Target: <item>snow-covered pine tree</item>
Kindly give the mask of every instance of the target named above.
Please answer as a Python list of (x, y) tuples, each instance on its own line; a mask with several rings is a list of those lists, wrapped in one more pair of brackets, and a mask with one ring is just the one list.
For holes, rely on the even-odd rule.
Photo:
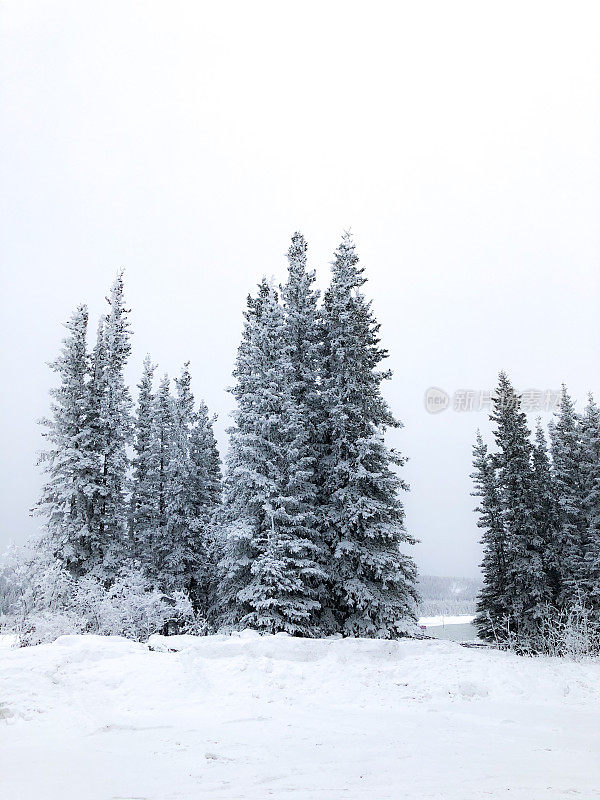
[(285, 631), (297, 635), (313, 635), (317, 633), (315, 615), (320, 607), (314, 591), (315, 568), (312, 542), (298, 538), (293, 518), (295, 499), (288, 495), (287, 466), (290, 458), (288, 436), (291, 417), (290, 364), (285, 344), (286, 332), (284, 311), (273, 288), (263, 280), (256, 298), (248, 297), (244, 330), (234, 369), (235, 386), (231, 390), (237, 402), (228, 453), (223, 515), (223, 553), (220, 562), (220, 624), (241, 628), (248, 626), (267, 632)]
[(509, 627), (511, 634), (516, 636), (519, 646), (527, 649), (539, 641), (540, 624), (546, 613), (548, 603), (552, 598), (546, 572), (545, 541), (537, 527), (532, 460), (532, 446), (525, 413), (521, 409), (521, 398), (515, 392), (506, 374), (501, 371), (498, 387), (493, 397), (493, 409), (490, 419), (497, 426), (494, 432), (498, 451), (491, 457), (497, 476), (506, 533), (507, 557), (506, 591), (511, 600)]
[(190, 477), (191, 523), (200, 545), (200, 550), (195, 578), (195, 585), (192, 592), (194, 603), (206, 619), (216, 599), (217, 583), (217, 561), (219, 556), (215, 528), (215, 517), (221, 501), (221, 463), (213, 427), (215, 418), (211, 416), (205, 403), (201, 400), (190, 436)]
[(478, 598), (475, 622), (480, 638), (486, 641), (493, 642), (501, 635), (511, 610), (510, 599), (507, 595), (507, 545), (502, 508), (496, 474), (491, 457), (479, 431), (473, 450), (473, 461), (474, 471), (471, 476), (474, 483), (473, 496), (480, 498), (479, 504), (476, 509), (479, 516), (477, 525), (482, 531), (483, 559), (481, 564), (483, 580), (483, 585)]
[[(195, 413), (189, 366), (186, 362), (179, 379), (175, 379), (176, 395), (171, 397), (169, 377), (165, 375), (148, 413), (152, 415), (146, 463), (149, 494), (149, 524), (140, 553), (140, 561), (154, 581), (166, 592), (185, 590), (196, 608), (206, 612), (208, 586), (212, 579), (208, 553), (212, 550), (210, 523), (220, 497), (220, 464), (210, 417), (204, 403)], [(147, 384), (148, 379), (144, 378), (141, 385)]]
[(366, 281), (350, 234), (345, 234), (334, 258), (331, 283), (325, 295), (322, 312), (325, 350), (321, 390), (326, 415), (325, 450), (321, 465), (325, 494), (325, 525), (331, 555), (329, 563), (331, 586), (328, 606), (338, 630), (345, 635), (392, 638), (408, 631), (415, 621), (416, 570), (413, 558), (401, 552), (401, 547), (416, 541), (405, 531), (403, 506), (398, 491), (408, 488), (392, 468), (403, 464), (404, 459), (385, 445), (384, 434), (387, 427), (399, 427), (381, 394), (381, 382), (392, 376), (378, 367), (388, 353), (379, 346), (379, 326), (360, 289)]
[(153, 446), (155, 399), (153, 391), (153, 380), (155, 368), (151, 361), (150, 356), (146, 356), (143, 365), (142, 377), (138, 387), (139, 391), (135, 422), (135, 435), (130, 507), (130, 535), (132, 556), (143, 565), (146, 561), (155, 535), (159, 520), (157, 488), (156, 481), (157, 476), (155, 450)]
[(583, 507), (586, 530), (585, 552), (583, 567), (583, 590), (585, 594), (585, 601), (593, 610), (595, 622), (600, 624), (600, 409), (590, 393), (580, 424), (581, 434), (581, 449), (582, 453), (581, 468), (583, 492)]
[[(287, 254), (288, 266), (288, 278), (281, 290), (284, 311), (285, 331), (284, 345), (289, 366), (286, 414), (281, 432), (288, 446), (285, 455), (287, 525), (291, 536), (296, 539), (296, 553), (304, 562), (305, 574), (320, 598), (326, 595), (327, 574), (325, 570), (327, 554), (322, 535), (322, 522), (319, 518), (319, 478), (318, 469), (321, 459), (324, 416), (320, 393), (321, 362), (323, 347), (318, 306), (319, 293), (314, 288), (315, 272), (307, 269), (307, 243), (302, 234), (295, 232)], [(326, 620), (320, 619), (320, 625), (328, 628)]]
[(131, 442), (133, 432), (130, 393), (124, 377), (124, 370), (131, 350), (129, 312), (124, 306), (123, 276), (120, 272), (112, 285), (108, 301), (110, 307), (103, 324), (99, 328), (99, 337), (93, 356), (93, 373), (90, 387), (95, 443), (100, 463), (100, 473), (94, 499), (93, 517), (91, 523), (97, 557), (89, 566), (99, 568), (105, 580), (111, 580), (121, 567), (123, 555), (128, 550), (126, 534), (128, 512), (126, 498), (128, 463), (127, 447)]
[(165, 588), (189, 588), (189, 583), (195, 571), (195, 561), (193, 535), (190, 529), (190, 495), (189, 491), (191, 476), (189, 453), (189, 439), (193, 422), (194, 406), (194, 398), (191, 389), (191, 376), (189, 370), (189, 361), (182, 368), (180, 377), (175, 379), (176, 392), (172, 402), (172, 427), (171, 444), (167, 472), (167, 493), (166, 520), (162, 538), (165, 558), (162, 567)]
[(554, 559), (560, 579), (560, 588), (558, 598), (559, 605), (565, 608), (570, 608), (580, 600), (580, 594), (584, 587), (586, 571), (585, 555), (586, 547), (586, 517), (584, 507), (584, 492), (582, 478), (582, 449), (580, 439), (580, 423), (572, 400), (563, 384), (559, 408), (551, 432), (551, 446), (554, 480), (558, 509), (558, 520)]
[(50, 550), (63, 566), (76, 577), (84, 572), (94, 549), (89, 527), (90, 502), (97, 470), (97, 461), (93, 446), (89, 400), (89, 360), (86, 347), (88, 312), (85, 305), (80, 305), (66, 324), (67, 332), (60, 355), (50, 366), (59, 378), (59, 386), (52, 390), (52, 418), (42, 420), (45, 429), (44, 435), (51, 447), (40, 455), (40, 462), (49, 476), (34, 512), (47, 517), (47, 540)]
[(141, 557), (141, 562), (152, 579), (158, 584), (163, 585), (165, 568), (170, 546), (166, 532), (167, 526), (167, 512), (170, 495), (170, 483), (169, 479), (174, 422), (173, 401), (171, 395), (169, 378), (166, 373), (160, 382), (154, 401), (152, 414), (153, 418), (150, 459), (152, 492), (156, 510), (156, 524), (152, 529)]
[(199, 406), (194, 418), (194, 424), (190, 437), (190, 458), (192, 465), (192, 489), (191, 493), (194, 506), (194, 516), (208, 523), (212, 518), (221, 498), (221, 463), (213, 426), (216, 417), (209, 415), (209, 410), (204, 402), (200, 401)]
[(262, 308), (270, 290), (265, 280), (259, 285), (257, 296), (247, 295), (244, 325), (233, 374), (235, 385), (229, 389), (236, 400), (237, 406), (232, 415), (234, 424), (228, 428), (229, 446), (226, 456), (226, 469), (223, 484), (223, 503), (218, 514), (218, 580), (217, 601), (211, 613), (216, 626), (235, 627), (250, 610), (250, 606), (239, 599), (238, 595), (252, 580), (252, 564), (255, 557), (254, 536), (259, 523), (265, 494), (268, 490), (265, 475), (265, 451), (260, 421), (262, 409), (255, 409), (253, 400), (258, 379), (254, 364), (258, 359), (256, 344)]
[(197, 515), (194, 493), (195, 484), (194, 465), (191, 458), (191, 438), (195, 422), (194, 397), (191, 388), (191, 377), (187, 361), (179, 378), (175, 378), (176, 394), (172, 404), (173, 412), (172, 439), (168, 471), (168, 496), (166, 512), (166, 523), (163, 534), (163, 543), (165, 547), (165, 558), (162, 569), (166, 589), (185, 589), (194, 598), (194, 604), (198, 605), (198, 573), (205, 568), (207, 557), (202, 527)]
[(103, 413), (105, 384), (104, 383), (106, 352), (104, 333), (105, 317), (101, 317), (97, 327), (96, 341), (91, 354), (91, 361), (90, 380), (88, 385), (91, 440), (91, 447), (95, 455), (95, 468), (90, 478), (89, 540), (90, 544), (85, 571), (97, 570), (103, 559), (103, 550), (99, 525), (100, 509), (104, 501), (104, 497), (107, 490), (104, 484), (104, 458), (103, 454), (105, 430), (105, 425)]
[(560, 590), (560, 573), (555, 560), (554, 546), (557, 534), (558, 514), (554, 482), (546, 437), (539, 418), (536, 425), (535, 438), (533, 449), (533, 490), (534, 494), (536, 527), (543, 541), (543, 551), (549, 600), (552, 604), (556, 603)]

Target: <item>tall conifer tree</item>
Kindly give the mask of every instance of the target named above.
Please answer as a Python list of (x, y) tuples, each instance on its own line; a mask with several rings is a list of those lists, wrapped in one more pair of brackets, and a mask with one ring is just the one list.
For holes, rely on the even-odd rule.
[(290, 491), (287, 473), (290, 458), (288, 437), (291, 421), (291, 367), (286, 349), (286, 332), (284, 312), (275, 291), (263, 280), (256, 298), (248, 298), (243, 337), (238, 352), (234, 374), (236, 382), (232, 391), (237, 401), (228, 454), (224, 506), (226, 540), (220, 564), (222, 623), (239, 627), (250, 626), (266, 632), (286, 631), (293, 634), (312, 635), (317, 632), (315, 614), (319, 607), (313, 587), (317, 571), (314, 559), (314, 543), (306, 537), (298, 537), (296, 498)]
[(287, 254), (288, 266), (288, 279), (282, 289), (285, 329), (285, 354), (287, 361), (287, 385), (285, 389), (285, 412), (281, 431), (284, 449), (285, 467), (287, 522), (291, 536), (297, 540), (296, 549), (303, 560), (306, 573), (312, 575), (311, 582), (319, 597), (323, 597), (326, 590), (326, 549), (323, 542), (322, 525), (319, 515), (319, 466), (322, 449), (324, 415), (320, 392), (323, 347), (318, 302), (319, 294), (314, 287), (315, 273), (307, 268), (307, 243), (301, 233), (295, 232)]
[(216, 532), (216, 518), (221, 500), (221, 463), (213, 427), (215, 417), (211, 416), (205, 403), (201, 401), (195, 416), (195, 421), (190, 437), (190, 492), (191, 524), (199, 544), (196, 570), (192, 592), (194, 602), (206, 617), (216, 601), (217, 583), (217, 563), (219, 556), (218, 544)]
[(551, 431), (552, 456), (555, 488), (558, 508), (558, 530), (556, 539), (554, 560), (560, 579), (559, 604), (568, 608), (582, 599), (581, 594), (585, 582), (586, 566), (585, 560), (586, 548), (586, 519), (584, 507), (584, 493), (582, 477), (582, 449), (580, 439), (580, 423), (572, 400), (566, 388), (563, 384), (558, 414)]
[(511, 605), (507, 590), (508, 563), (506, 533), (498, 483), (491, 457), (479, 431), (473, 451), (473, 461), (474, 471), (471, 476), (474, 482), (473, 496), (480, 498), (479, 504), (476, 510), (479, 514), (478, 525), (482, 530), (483, 560), (481, 565), (483, 580), (483, 585), (478, 601), (475, 622), (480, 637), (487, 641), (493, 641), (501, 635), (505, 625), (505, 621), (511, 613)]
[(94, 516), (92, 523), (97, 545), (97, 565), (107, 580), (111, 579), (120, 568), (123, 556), (127, 551), (126, 527), (128, 515), (126, 501), (127, 475), (129, 463), (127, 449), (132, 440), (133, 431), (129, 390), (123, 373), (131, 350), (129, 315), (124, 303), (123, 274), (119, 273), (113, 284), (108, 298), (109, 310), (99, 331), (99, 338), (96, 348), (94, 363), (95, 372), (91, 386), (96, 439), (100, 465), (99, 485), (94, 505)]
[(173, 416), (173, 401), (171, 396), (169, 376), (165, 374), (161, 380), (154, 401), (151, 461), (153, 472), (153, 491), (156, 508), (156, 525), (153, 529), (151, 540), (146, 552), (145, 563), (150, 576), (161, 585), (165, 585), (166, 565), (169, 556), (170, 544), (167, 534), (168, 508), (170, 497), (170, 486), (169, 475), (170, 471), (174, 421)]
[(35, 512), (47, 517), (48, 542), (52, 551), (59, 560), (73, 575), (78, 576), (85, 571), (93, 550), (89, 526), (92, 495), (94, 491), (97, 462), (93, 446), (89, 399), (89, 362), (86, 346), (88, 315), (86, 305), (80, 305), (66, 324), (67, 334), (59, 357), (50, 366), (59, 377), (59, 386), (51, 391), (52, 401), (52, 418), (41, 420), (46, 429), (44, 435), (51, 447), (40, 455), (40, 462), (48, 476)]
[(140, 563), (145, 564), (148, 559), (159, 518), (157, 498), (157, 471), (153, 438), (155, 431), (154, 417), (155, 407), (155, 399), (153, 391), (153, 379), (155, 368), (148, 355), (144, 360), (142, 377), (138, 386), (139, 392), (135, 426), (135, 434), (130, 509), (130, 533), (132, 554)]
[(492, 455), (492, 461), (496, 471), (500, 496), (502, 504), (507, 547), (507, 592), (511, 600), (511, 609), (506, 631), (518, 637), (521, 646), (527, 648), (537, 641), (548, 602), (552, 599), (547, 573), (545, 552), (546, 544), (536, 518), (536, 500), (534, 488), (533, 453), (525, 414), (521, 409), (521, 398), (515, 392), (506, 374), (500, 372), (498, 388), (493, 398), (493, 409), (490, 419), (496, 424), (495, 437), (498, 451)]
[(543, 553), (546, 576), (548, 587), (548, 602), (556, 603), (560, 590), (560, 571), (555, 560), (554, 543), (556, 539), (558, 522), (558, 513), (556, 499), (556, 492), (548, 449), (548, 444), (539, 418), (536, 427), (533, 449), (533, 482), (535, 523), (542, 541)]
[(345, 234), (335, 254), (330, 285), (324, 297), (323, 318), (325, 357), (321, 388), (326, 417), (326, 449), (321, 463), (325, 494), (325, 527), (331, 554), (330, 563), (331, 592), (328, 605), (337, 629), (348, 636), (395, 637), (407, 631), (415, 620), (416, 570), (412, 557), (401, 552), (401, 547), (415, 542), (404, 528), (404, 510), (398, 493), (407, 487), (392, 468), (403, 464), (405, 459), (385, 446), (384, 434), (387, 427), (399, 427), (381, 394), (381, 382), (392, 375), (379, 369), (388, 353), (379, 346), (379, 326), (361, 290), (366, 281), (350, 234)]
[(167, 515), (164, 537), (167, 548), (165, 570), (171, 582), (171, 588), (185, 589), (189, 593), (196, 608), (206, 611), (207, 600), (213, 580), (210, 561), (212, 547), (210, 525), (219, 498), (220, 484), (220, 465), (210, 418), (205, 405), (201, 404), (199, 413), (195, 411), (189, 366), (187, 362), (183, 368), (180, 378), (175, 380), (176, 395), (173, 401), (173, 423), (168, 478), (168, 492)]
[(175, 379), (176, 393), (171, 405), (172, 409), (172, 420), (171, 443), (167, 471), (168, 493), (166, 511), (166, 520), (163, 536), (163, 542), (165, 553), (164, 574), (171, 583), (171, 588), (189, 588), (195, 571), (195, 553), (193, 532), (190, 528), (190, 501), (191, 467), (189, 453), (189, 440), (193, 424), (194, 410), (194, 398), (191, 389), (191, 378), (188, 362), (183, 367), (180, 377)]
[(600, 409), (590, 393), (580, 424), (581, 432), (581, 472), (583, 491), (583, 509), (586, 531), (583, 570), (583, 585), (586, 601), (593, 609), (596, 623), (600, 623)]

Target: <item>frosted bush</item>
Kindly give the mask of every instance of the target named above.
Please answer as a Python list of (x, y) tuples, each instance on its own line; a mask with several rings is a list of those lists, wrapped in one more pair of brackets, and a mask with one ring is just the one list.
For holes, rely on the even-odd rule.
[(545, 655), (567, 658), (571, 660), (578, 661), (588, 658), (600, 656), (600, 621), (596, 612), (587, 606), (581, 596), (570, 608), (558, 609), (550, 605), (543, 607), (541, 615), (536, 621), (536, 628), (534, 632), (518, 631), (514, 623), (509, 617), (505, 617), (500, 627), (494, 627), (495, 643), (499, 648), (511, 650), (519, 654), (532, 655)]
[(121, 635), (138, 640), (145, 640), (152, 634), (169, 628), (178, 632), (205, 632), (203, 620), (197, 620), (187, 593), (177, 592), (168, 595), (151, 586), (139, 569), (129, 568), (121, 573), (109, 588), (105, 589), (100, 581), (90, 575), (78, 580), (74, 603), (80, 614), (86, 618), (94, 633), (109, 635)]
[(188, 595), (180, 590), (167, 595), (150, 584), (137, 565), (131, 564), (124, 568), (109, 586), (98, 576), (91, 573), (77, 580), (72, 578), (44, 548), (12, 548), (3, 559), (0, 568), (0, 627), (17, 635), (20, 644), (29, 645), (52, 641), (60, 635), (86, 633), (106, 635), (121, 635), (139, 641), (147, 639), (152, 633), (206, 633), (206, 622), (195, 614)]
[(580, 599), (575, 605), (558, 613), (551, 614), (549, 611), (543, 620), (542, 639), (545, 645), (545, 651), (550, 655), (567, 657), (573, 660), (580, 660), (600, 654), (600, 623), (593, 613)]

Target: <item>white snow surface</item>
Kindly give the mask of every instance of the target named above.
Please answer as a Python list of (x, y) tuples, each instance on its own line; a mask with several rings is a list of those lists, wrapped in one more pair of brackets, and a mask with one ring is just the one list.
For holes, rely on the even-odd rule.
[(305, 800), (455, 800), (600, 798), (600, 662), (574, 663), (548, 658), (529, 659), (484, 648), (468, 649), (447, 641), (331, 639), (309, 640), (279, 635), (262, 637), (249, 631), (234, 637), (151, 637), (148, 647), (119, 637), (65, 636), (51, 644), (21, 649), (0, 648), (0, 797), (12, 800), (160, 800), (301, 798)]

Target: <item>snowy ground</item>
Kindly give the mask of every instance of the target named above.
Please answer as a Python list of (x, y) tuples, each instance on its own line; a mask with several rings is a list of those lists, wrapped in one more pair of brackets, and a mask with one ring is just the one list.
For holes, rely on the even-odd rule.
[(301, 798), (305, 800), (488, 800), (492, 798), (563, 800), (600, 798), (600, 663), (576, 664), (547, 659), (525, 659), (484, 649), (467, 649), (446, 641), (301, 640), (281, 636), (260, 638), (249, 632), (239, 637), (151, 639), (156, 650), (118, 638), (63, 637), (52, 644), (27, 649), (0, 649), (0, 797), (12, 800), (160, 800)]

